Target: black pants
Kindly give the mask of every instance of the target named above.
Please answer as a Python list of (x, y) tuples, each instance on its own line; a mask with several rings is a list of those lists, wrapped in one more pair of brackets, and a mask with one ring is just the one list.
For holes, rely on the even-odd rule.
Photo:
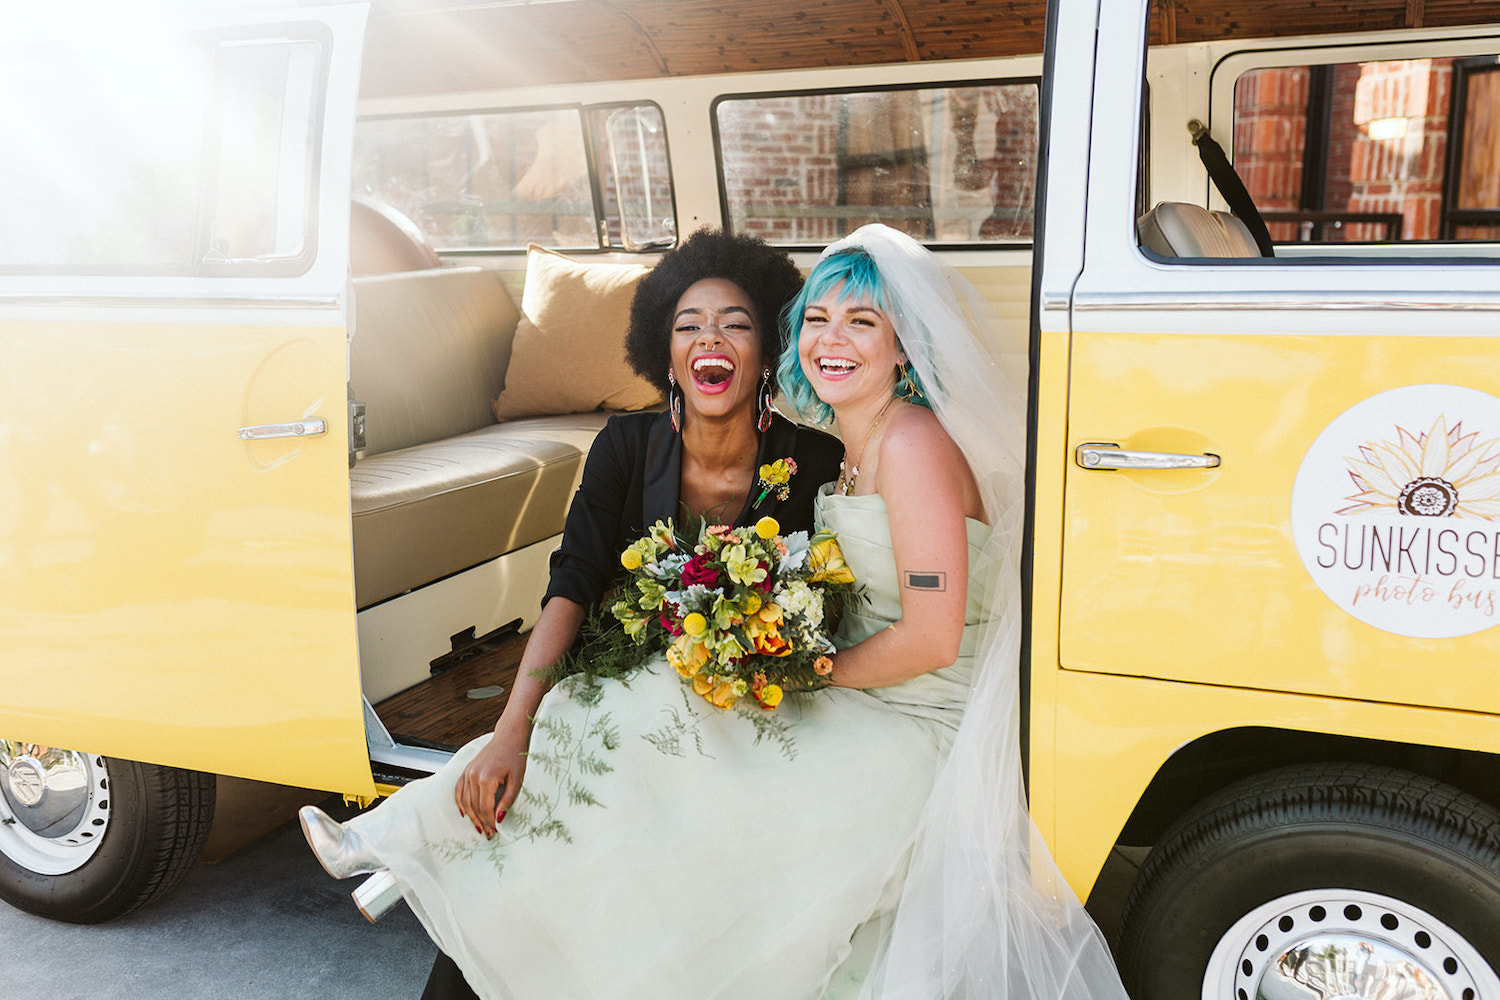
[(420, 1000), (478, 1000), (477, 994), (470, 987), (456, 963), (444, 953), (439, 950)]

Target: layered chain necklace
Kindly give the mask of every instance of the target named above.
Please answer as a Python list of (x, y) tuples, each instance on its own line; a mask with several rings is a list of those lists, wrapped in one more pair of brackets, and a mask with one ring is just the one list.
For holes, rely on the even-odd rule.
[(871, 425), (852, 463), (847, 462), (847, 449), (845, 459), (841, 460), (838, 484), (838, 490), (842, 496), (851, 496), (860, 473), (859, 464), (876, 430), (880, 425), (884, 417), (897, 397), (893, 394), (878, 412)]

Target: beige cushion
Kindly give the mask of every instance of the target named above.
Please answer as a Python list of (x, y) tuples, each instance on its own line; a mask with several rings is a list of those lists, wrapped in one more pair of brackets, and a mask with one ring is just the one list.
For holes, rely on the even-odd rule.
[(1260, 250), (1242, 221), (1230, 213), (1209, 211), (1199, 206), (1186, 203), (1162, 202), (1138, 221), (1138, 233), (1143, 246), (1164, 257), (1195, 258), (1228, 258), (1261, 257)]
[(494, 424), (462, 435), (374, 456), (358, 463), (350, 472), (357, 605), (362, 608), (562, 532), (568, 506), (582, 473), (584, 455), (610, 414), (601, 412)]
[(519, 313), (499, 277), (479, 266), (362, 277), (354, 280), (354, 320), (350, 343), (350, 386), (353, 397), (366, 404), (366, 451), (367, 457), (467, 432), (493, 423), (490, 403), (503, 385)]
[(631, 300), (637, 283), (648, 270), (645, 266), (580, 262), (536, 246), (529, 247), (521, 310), (503, 389), (493, 403), (494, 417), (504, 421), (535, 415), (577, 413), (599, 410), (637, 410), (660, 403), (660, 392), (628, 368), (623, 347)]

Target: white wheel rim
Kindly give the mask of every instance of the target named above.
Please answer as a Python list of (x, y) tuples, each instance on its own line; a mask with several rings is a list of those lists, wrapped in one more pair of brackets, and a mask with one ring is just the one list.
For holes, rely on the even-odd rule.
[(62, 875), (78, 870), (93, 857), (103, 840), (109, 822), (110, 795), (104, 759), (96, 755), (0, 739), (0, 853), (25, 869), (44, 875)]
[(1296, 1000), (1319, 997), (1359, 1000), (1398, 996), (1406, 1000), (1489, 1000), (1500, 995), (1500, 979), (1464, 936), (1418, 906), (1380, 894), (1346, 889), (1316, 889), (1290, 894), (1264, 903), (1243, 916), (1222, 936), (1205, 969), (1202, 1000)]

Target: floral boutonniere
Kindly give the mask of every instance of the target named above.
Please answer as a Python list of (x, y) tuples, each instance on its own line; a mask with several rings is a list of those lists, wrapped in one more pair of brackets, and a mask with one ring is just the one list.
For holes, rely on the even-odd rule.
[(789, 484), (790, 478), (799, 470), (795, 461), (791, 456), (783, 459), (778, 459), (772, 463), (760, 466), (758, 484), (760, 492), (753, 506), (758, 506), (774, 493), (778, 501), (787, 501), (790, 491)]

